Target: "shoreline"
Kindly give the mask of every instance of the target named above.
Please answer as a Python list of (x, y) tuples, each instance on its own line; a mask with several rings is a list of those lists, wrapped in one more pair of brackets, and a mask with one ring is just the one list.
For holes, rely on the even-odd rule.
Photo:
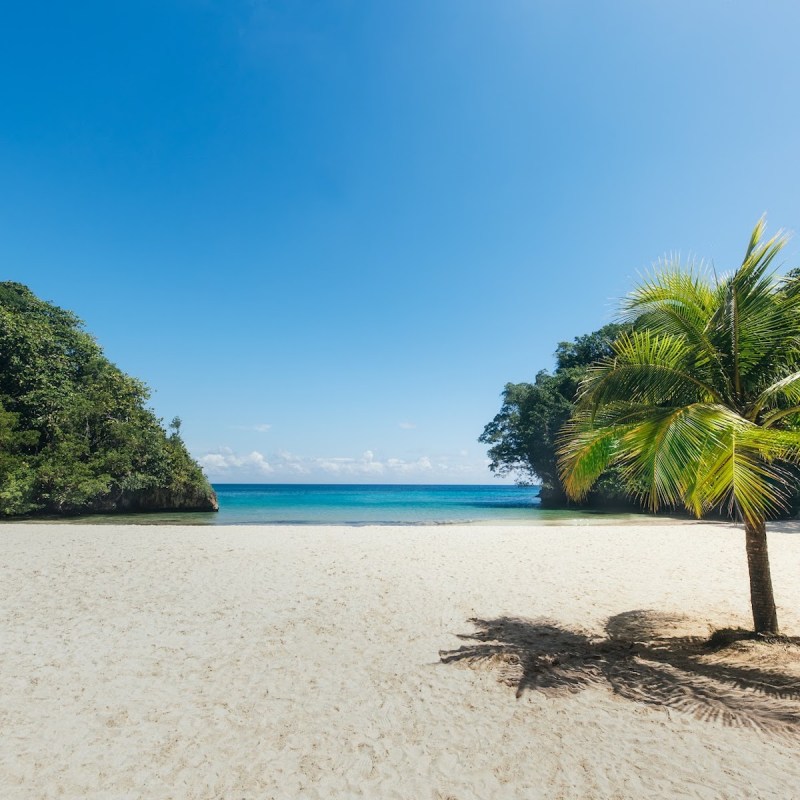
[[(527, 517), (492, 519), (466, 519), (406, 521), (400, 520), (374, 521), (358, 521), (282, 520), (268, 521), (216, 522), (216, 515), (196, 521), (188, 517), (195, 512), (168, 512), (169, 516), (156, 513), (68, 516), (45, 518), (14, 518), (0, 521), (0, 532), (5, 526), (20, 525), (36, 525), (154, 527), (233, 529), (262, 527), (267, 529), (328, 527), (337, 528), (395, 528), (482, 527), (486, 528), (511, 527), (615, 526), (644, 525), (651, 526), (681, 524), (738, 525), (727, 520), (697, 520), (686, 516), (650, 515), (645, 513), (592, 511), (565, 511), (548, 509), (537, 513), (537, 517)], [(779, 520), (767, 525), (789, 523), (795, 520)]]
[[(791, 796), (800, 778), (800, 697), (790, 694), (778, 702), (724, 679), (732, 671), (800, 680), (800, 662), (791, 646), (744, 645), (725, 657), (681, 651), (716, 628), (750, 626), (743, 531), (726, 523), (673, 522), (669, 525), (602, 525), (566, 525), (553, 537), (552, 525), (324, 526), (230, 526), (68, 525), (4, 524), (0, 529), (0, 592), (5, 644), (2, 663), (0, 783), (11, 800), (61, 796), (137, 798), (288, 797), (513, 798)], [(800, 522), (770, 525), (770, 546), (780, 621), (785, 634), (800, 637)], [(631, 641), (644, 650), (622, 660), (614, 643)]]

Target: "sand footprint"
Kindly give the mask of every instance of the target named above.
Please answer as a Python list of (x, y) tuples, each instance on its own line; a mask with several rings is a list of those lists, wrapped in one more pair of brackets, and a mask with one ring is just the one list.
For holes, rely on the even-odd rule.
[(343, 770), (344, 776), (350, 785), (358, 785), (369, 779), (375, 768), (374, 750), (369, 744), (362, 743), (357, 746), (356, 751), (348, 755), (343, 761)]

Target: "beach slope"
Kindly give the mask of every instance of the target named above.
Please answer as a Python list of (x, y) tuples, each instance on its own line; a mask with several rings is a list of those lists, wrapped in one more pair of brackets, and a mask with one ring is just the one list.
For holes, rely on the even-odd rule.
[[(657, 523), (622, 525), (375, 527), (205, 527), (8, 524), (0, 527), (1, 658), (0, 663), (0, 793), (5, 798), (458, 798), (790, 798), (800, 784), (800, 650), (795, 644), (740, 643), (723, 652), (704, 651), (696, 641), (714, 629), (751, 625), (742, 529), (723, 524)], [(780, 619), (786, 634), (800, 636), (800, 526), (775, 524), (769, 543)]]

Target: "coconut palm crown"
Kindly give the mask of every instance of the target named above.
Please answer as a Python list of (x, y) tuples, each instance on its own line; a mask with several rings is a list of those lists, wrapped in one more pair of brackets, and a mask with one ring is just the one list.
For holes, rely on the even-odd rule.
[(613, 355), (595, 364), (580, 387), (576, 411), (561, 433), (559, 452), (560, 475), (568, 496), (580, 500), (609, 465), (618, 464), (631, 491), (651, 509), (683, 505), (697, 516), (722, 508), (744, 522), (754, 624), (757, 633), (779, 633), (768, 560), (765, 520), (786, 508), (791, 489), (789, 466), (800, 461), (800, 278), (777, 278), (772, 263), (788, 239), (781, 233), (764, 242), (764, 218), (753, 231), (741, 266), (733, 274), (718, 277), (701, 266), (685, 268), (674, 262), (665, 262), (623, 301), (622, 318), (633, 326), (613, 343)]

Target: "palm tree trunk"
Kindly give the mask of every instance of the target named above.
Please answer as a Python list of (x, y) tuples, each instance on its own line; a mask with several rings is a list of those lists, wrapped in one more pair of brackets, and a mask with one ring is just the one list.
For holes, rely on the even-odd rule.
[(761, 634), (779, 634), (776, 607), (774, 601), (767, 546), (766, 528), (765, 520), (754, 523), (745, 521), (746, 546), (750, 583), (751, 603), (755, 632)]

